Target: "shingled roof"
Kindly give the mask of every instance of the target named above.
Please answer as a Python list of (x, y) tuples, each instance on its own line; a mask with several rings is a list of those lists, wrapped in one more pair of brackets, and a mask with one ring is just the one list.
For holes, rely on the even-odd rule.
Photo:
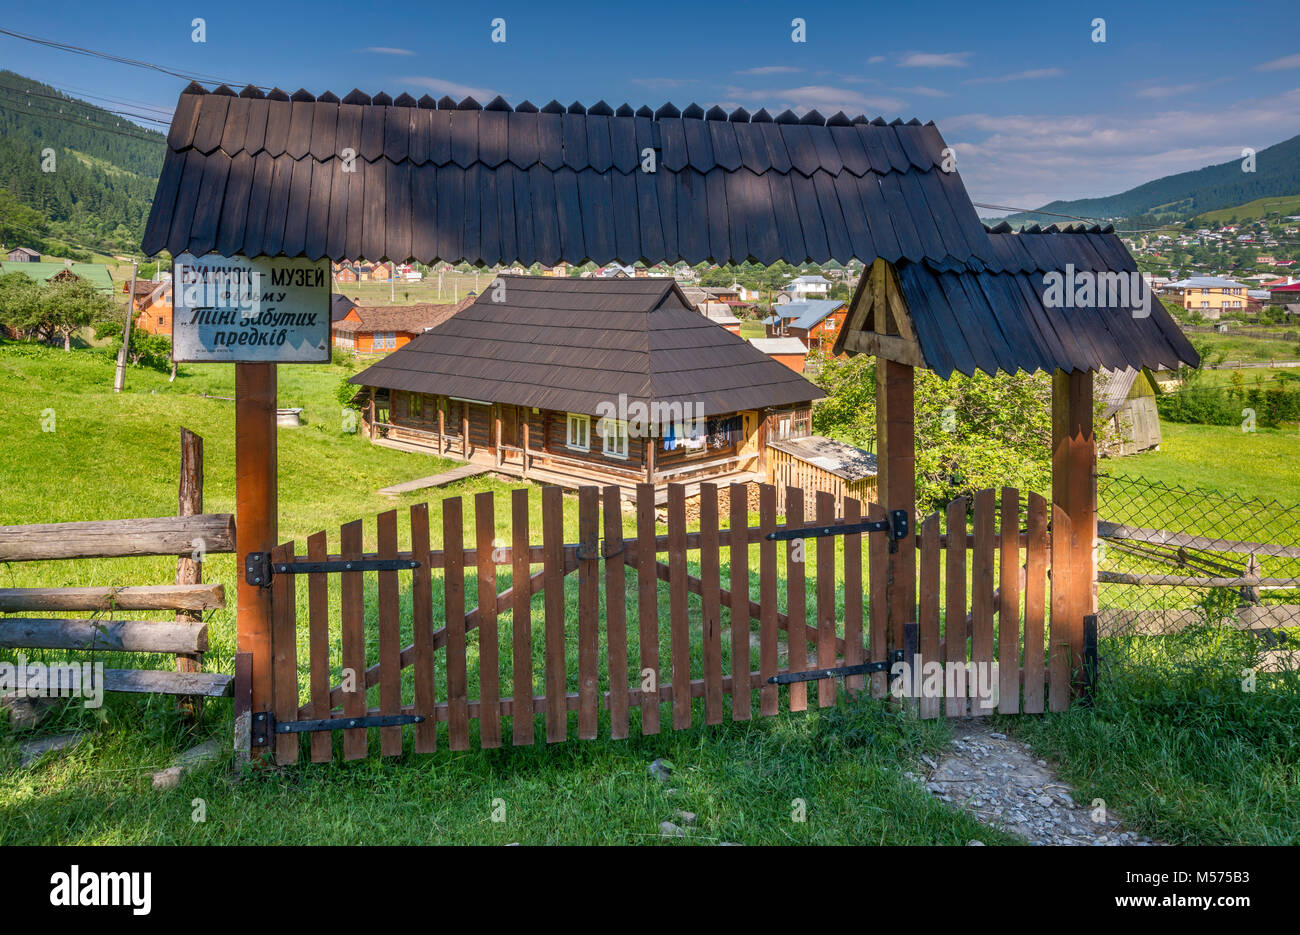
[[(987, 262), (988, 240), (958, 175), (941, 169), (946, 145), (934, 125), (832, 115), (710, 110), (594, 106), (491, 102), (350, 93), (346, 98), (246, 88), (237, 96), (223, 85), (210, 93), (194, 83), (180, 95), (169, 133), (167, 153), (143, 241), (144, 250), (342, 259), (444, 261), (488, 264), (633, 261), (793, 262), (883, 258), (890, 261)], [(654, 151), (655, 172), (642, 171), (646, 150)]]
[[(1150, 294), (1150, 315), (1136, 318), (1132, 304), (1100, 301), (1087, 308), (1050, 307), (1045, 301), (1049, 273), (1120, 273), (1137, 276), (1136, 263), (1115, 233), (1079, 225), (1063, 229), (1030, 227), (1016, 234), (1004, 223), (986, 233), (996, 259), (996, 267), (956, 269), (930, 261), (897, 264), (897, 275), (925, 365), (945, 379), (955, 371), (972, 375), (977, 369), (989, 372), (1120, 369), (1127, 366), (1176, 368), (1180, 363), (1198, 365), (1199, 356), (1155, 295)], [(850, 328), (840, 329), (835, 352), (843, 352)], [(859, 302), (867, 285), (865, 276), (853, 301)]]
[(446, 303), (425, 303), (397, 306), (365, 306), (357, 305), (353, 307), (360, 320), (344, 320), (336, 323), (336, 330), (343, 333), (399, 332), (418, 334), (442, 323), (472, 304), (474, 300), (469, 298), (454, 304)]
[(489, 289), (470, 306), (350, 379), (353, 384), (597, 415), (600, 402), (617, 404), (622, 393), (630, 402), (693, 403), (710, 416), (745, 410), (805, 402), (825, 395), (820, 389), (695, 311), (672, 279), (591, 279), (503, 276), (504, 301), (493, 301), (495, 289)]

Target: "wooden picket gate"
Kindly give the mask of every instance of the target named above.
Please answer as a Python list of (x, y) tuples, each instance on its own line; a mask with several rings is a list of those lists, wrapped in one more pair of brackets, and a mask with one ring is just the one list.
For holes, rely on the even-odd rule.
[[(567, 541), (563, 495), (558, 487), (541, 488), (541, 544), (534, 544), (530, 489), (513, 490), (509, 506), (509, 538), (498, 535), (497, 501), (492, 491), (476, 494), (471, 531), (459, 496), (441, 502), (441, 542), (432, 543), (428, 504), (409, 507), (409, 539), (400, 549), (398, 511), (378, 514), (374, 551), (364, 551), (361, 520), (342, 525), (334, 553), (324, 531), (308, 537), (304, 555), (287, 542), (272, 552), (272, 711), (254, 713), (253, 749), (274, 749), (279, 764), (298, 760), (300, 733), (310, 733), (310, 759), (328, 761), (334, 754), (331, 731), (341, 731), (344, 759), (366, 757), (369, 728), (378, 728), (381, 756), (402, 754), (405, 725), (412, 725), (415, 752), (434, 752), (441, 741), (454, 750), (470, 749), (476, 719), (479, 747), (499, 747), (507, 718), (513, 745), (533, 744), (538, 714), (547, 743), (567, 740), (575, 710), (577, 738), (596, 739), (604, 716), (610, 738), (628, 738), (636, 711), (642, 734), (688, 727), (807, 709), (811, 680), (817, 707), (835, 704), (841, 676), (845, 692), (888, 693), (888, 675), (881, 670), (904, 656), (887, 630), (884, 598), (890, 535), (861, 532), (776, 541), (767, 537), (781, 529), (841, 527), (886, 517), (880, 506), (846, 499), (837, 515), (833, 495), (822, 491), (807, 505), (801, 488), (785, 488), (786, 523), (778, 524), (776, 487), (758, 484), (758, 526), (751, 526), (748, 484), (727, 488), (727, 525), (720, 523), (718, 487), (704, 483), (698, 494), (698, 529), (688, 532), (686, 488), (669, 485), (665, 533), (658, 531), (653, 485), (638, 485), (632, 533), (627, 533), (620, 487), (579, 489), (575, 541)], [(902, 539), (899, 547), (919, 548), (917, 621), (905, 629), (912, 662), (1000, 662), (1000, 712), (1041, 712), (1049, 672), (1053, 707), (1069, 697), (1070, 647), (1053, 645), (1049, 667), (1045, 650), (1049, 540), (1045, 500), (1009, 488), (954, 502)], [(923, 697), (908, 702), (924, 717), (992, 713), (959, 697)], [(856, 665), (858, 673), (819, 678), (799, 674)], [(299, 600), (306, 604), (306, 628), (299, 626)]]

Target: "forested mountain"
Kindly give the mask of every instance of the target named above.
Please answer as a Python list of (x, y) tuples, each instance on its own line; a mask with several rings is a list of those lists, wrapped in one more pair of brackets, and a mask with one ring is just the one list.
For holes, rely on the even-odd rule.
[[(1163, 221), (1182, 220), (1209, 211), (1241, 204), (1269, 196), (1300, 194), (1300, 135), (1259, 151), (1255, 156), (1255, 172), (1243, 172), (1243, 159), (1236, 159), (1220, 164), (1160, 178), (1116, 195), (1099, 198), (1054, 202), (1041, 206), (1040, 211), (1082, 217), (1115, 219), (1145, 216)], [(1005, 218), (1010, 224), (1065, 222), (1061, 218), (1035, 213), (1020, 213)]]
[[(117, 115), (9, 71), (0, 71), (0, 189), (11, 193), (16, 201), (40, 213), (46, 221), (40, 235), (30, 233), (30, 214), (21, 219), (0, 209), (0, 225), (6, 245), (29, 244), (44, 252), (76, 256), (85, 250), (68, 249), (62, 241), (104, 249), (137, 249), (163, 160), (165, 136)], [(54, 171), (43, 171), (43, 150), (54, 150)], [(0, 198), (0, 207), (10, 200)]]

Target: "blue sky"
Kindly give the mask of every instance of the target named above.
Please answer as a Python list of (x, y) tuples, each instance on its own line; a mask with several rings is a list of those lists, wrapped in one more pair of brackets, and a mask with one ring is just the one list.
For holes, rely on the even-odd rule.
[[(1093, 2), (852, 4), (827, 2), (526, 4), (497, 2), (353, 4), (121, 0), (117, 4), (64, 2), (56, 18), (34, 6), (12, 5), (4, 25), (13, 30), (234, 82), (343, 93), (352, 90), (473, 95), (484, 101), (499, 93), (509, 101), (662, 104), (806, 110), (934, 120), (958, 154), (958, 166), (975, 201), (1032, 207), (1053, 199), (1110, 194), (1167, 174), (1237, 158), (1245, 146), (1258, 150), (1300, 133), (1300, 56), (1294, 43), (1295, 1), (1146, 3)], [(0, 65), (60, 87), (171, 109), (184, 80), (0, 36)], [(190, 41), (195, 16), (206, 20), (206, 42)], [(495, 16), (506, 22), (506, 43), (490, 41)], [(792, 19), (806, 22), (806, 42), (792, 42)], [(1106, 42), (1094, 42), (1092, 21), (1105, 19)]]

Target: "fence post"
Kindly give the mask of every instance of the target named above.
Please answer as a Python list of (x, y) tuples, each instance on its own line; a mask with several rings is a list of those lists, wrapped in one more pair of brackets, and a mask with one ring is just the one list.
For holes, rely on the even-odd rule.
[[(1068, 517), (1071, 538), (1067, 544), (1071, 582), (1057, 582), (1055, 574), (1059, 569), (1054, 565), (1053, 592), (1061, 584), (1068, 599), (1059, 604), (1054, 600), (1052, 623), (1052, 643), (1054, 647), (1068, 641), (1071, 660), (1081, 659), (1084, 647), (1083, 617), (1095, 611), (1095, 568), (1094, 545), (1097, 527), (1096, 446), (1093, 425), (1093, 373), (1089, 371), (1057, 371), (1053, 375), (1052, 503)], [(1076, 694), (1082, 689), (1082, 672), (1071, 675), (1072, 692)], [(1054, 549), (1057, 529), (1053, 529)]]
[[(178, 516), (200, 515), (203, 511), (203, 438), (183, 426), (180, 430), (180, 446), (181, 450), (178, 501)], [(176, 585), (200, 584), (202, 576), (201, 556), (205, 553), (204, 543), (200, 543), (189, 556), (181, 555), (177, 562)], [(197, 672), (201, 670), (202, 653), (187, 654), (176, 655), (176, 670), (180, 672)], [(180, 708), (189, 716), (193, 716), (202, 702), (201, 697), (183, 696), (179, 699)], [(177, 611), (175, 620), (179, 623), (195, 623), (201, 621), (201, 611)]]

